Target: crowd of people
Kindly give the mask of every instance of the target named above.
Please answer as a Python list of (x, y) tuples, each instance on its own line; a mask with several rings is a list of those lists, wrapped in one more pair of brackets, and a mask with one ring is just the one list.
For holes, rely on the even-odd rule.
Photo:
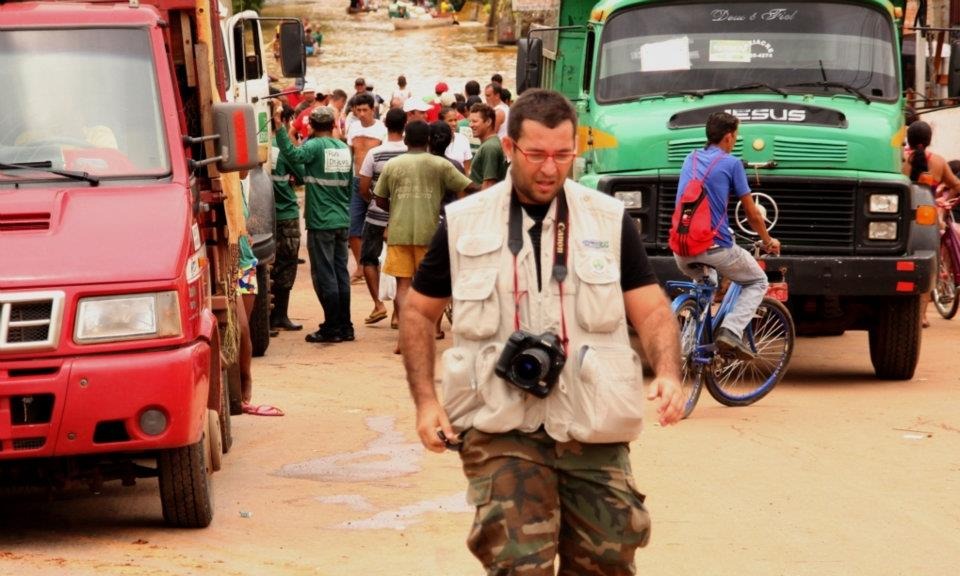
[[(436, 83), (434, 93), (426, 97), (414, 96), (402, 74), (388, 101), (381, 98), (363, 78), (356, 78), (353, 95), (338, 89), (328, 89), (312, 78), (305, 79), (302, 89), (281, 93), (273, 100), (274, 146), (273, 176), (278, 214), (278, 251), (272, 273), (274, 300), (270, 326), (276, 330), (302, 330), (288, 317), (289, 293), (295, 281), (300, 228), (293, 186), (304, 185), (304, 217), (312, 283), (323, 310), (323, 321), (304, 337), (310, 343), (335, 343), (355, 340), (356, 333), (350, 317), (350, 284), (365, 281), (374, 305), (364, 322), (372, 325), (390, 317), (391, 326), (397, 329), (406, 292), (439, 220), (442, 205), (465, 194), (491, 186), (506, 177), (508, 164), (500, 142), (506, 133), (511, 95), (497, 74), (482, 89), (479, 81), (467, 81), (461, 93), (452, 91), (445, 81)], [(394, 308), (391, 314), (379, 296), (381, 270), (397, 279)], [(357, 264), (353, 273), (348, 272), (350, 258)], [(436, 337), (445, 337), (438, 323)]]

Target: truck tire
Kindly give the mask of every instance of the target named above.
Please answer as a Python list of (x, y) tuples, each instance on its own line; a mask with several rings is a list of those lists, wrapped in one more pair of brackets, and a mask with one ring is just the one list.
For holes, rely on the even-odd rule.
[(270, 283), (269, 264), (257, 265), (257, 276), (258, 290), (254, 306), (249, 323), (252, 346), (252, 356), (257, 357), (263, 357), (270, 343)]
[(211, 471), (208, 459), (205, 436), (199, 442), (184, 447), (161, 450), (157, 458), (160, 494), (164, 521), (171, 526), (185, 528), (206, 528), (212, 520), (213, 513)]
[(218, 418), (219, 418), (222, 447), (222, 453), (227, 454), (232, 446), (233, 439), (232, 436), (232, 428), (230, 398), (229, 381), (229, 372), (225, 369), (221, 369), (221, 389), (220, 404)]
[(876, 322), (869, 332), (869, 344), (871, 360), (878, 378), (888, 380), (908, 380), (912, 378), (918, 363), (921, 339), (920, 316), (920, 296), (907, 297), (893, 297), (882, 300), (876, 310)]

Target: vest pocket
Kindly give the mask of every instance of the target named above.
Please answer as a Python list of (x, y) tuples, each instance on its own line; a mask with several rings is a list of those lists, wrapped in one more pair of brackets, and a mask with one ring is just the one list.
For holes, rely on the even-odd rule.
[(609, 254), (596, 251), (584, 251), (577, 254), (575, 265), (576, 274), (579, 280), (576, 298), (576, 315), (579, 325), (588, 332), (599, 333), (613, 332), (624, 319), (623, 299), (619, 284), (620, 272), (617, 264)]
[(501, 314), (496, 284), (498, 268), (462, 268), (454, 282), (452, 293), (454, 308), (452, 328), (454, 332), (470, 340), (483, 340), (495, 335), (499, 328)]
[(642, 428), (644, 405), (641, 364), (635, 351), (628, 346), (594, 346), (586, 345), (581, 348), (580, 357), (578, 391), (573, 409), (573, 423), (570, 428), (570, 436), (579, 441), (589, 443), (629, 442), (638, 436)]
[(462, 347), (452, 347), (443, 352), (441, 359), (442, 374), (441, 383), (442, 404), (449, 419), (459, 431), (462, 425), (469, 423), (461, 423), (460, 419), (477, 409), (479, 405), (479, 398), (476, 391), (476, 385), (474, 377), (475, 355), (473, 351)]
[(483, 433), (501, 433), (516, 429), (522, 425), (524, 418), (524, 393), (510, 383), (496, 376), (494, 369), (503, 348), (503, 344), (491, 343), (480, 349), (477, 354), (476, 365), (476, 372), (478, 391), (484, 406), (479, 410), (474, 419), (474, 426)]

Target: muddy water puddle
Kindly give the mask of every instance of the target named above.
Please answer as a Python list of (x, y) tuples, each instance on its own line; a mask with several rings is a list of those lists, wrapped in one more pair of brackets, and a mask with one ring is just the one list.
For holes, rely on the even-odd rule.
[[(291, 16), (319, 26), (323, 35), (320, 55), (308, 57), (308, 75), (314, 76), (327, 91), (339, 88), (352, 95), (354, 79), (361, 77), (374, 86), (374, 91), (388, 101), (396, 86), (397, 75), (404, 74), (415, 96), (432, 95), (435, 83), (445, 81), (452, 91), (462, 92), (465, 81), (475, 79), (485, 86), (493, 72), (502, 74), (509, 89), (514, 86), (516, 53), (511, 51), (478, 52), (474, 47), (487, 44), (487, 32), (484, 26), (476, 22), (465, 21), (463, 25), (413, 30), (394, 31), (385, 6), (376, 12), (353, 15), (346, 14), (348, 0), (319, 0), (315, 2), (281, 2), (273, 0), (262, 10), (265, 16)], [(275, 62), (271, 62), (271, 70), (276, 71)]]
[(392, 416), (375, 416), (366, 418), (366, 427), (380, 434), (361, 450), (336, 454), (285, 465), (275, 473), (279, 476), (312, 480), (324, 482), (368, 482), (411, 475), (422, 470), (421, 462), (424, 456), (424, 450), (420, 443), (412, 443), (405, 440), (404, 435), (395, 428), (396, 418)]

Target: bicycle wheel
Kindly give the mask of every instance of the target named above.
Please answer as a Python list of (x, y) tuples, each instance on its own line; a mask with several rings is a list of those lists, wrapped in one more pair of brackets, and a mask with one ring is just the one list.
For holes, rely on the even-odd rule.
[(715, 355), (713, 364), (705, 371), (707, 389), (718, 402), (727, 406), (744, 406), (754, 403), (769, 393), (785, 374), (794, 347), (795, 333), (794, 325), (788, 309), (779, 301), (765, 297), (744, 333), (744, 337), (756, 352), (754, 360), (745, 361)]
[(702, 389), (704, 366), (693, 363), (693, 357), (697, 346), (698, 308), (695, 301), (687, 299), (676, 312), (676, 317), (679, 323), (681, 351), (681, 392), (684, 401), (682, 418), (687, 418), (695, 407)]
[(932, 294), (932, 300), (939, 314), (945, 319), (952, 319), (957, 313), (960, 301), (957, 296), (957, 286), (955, 281), (953, 261), (948, 247), (941, 244), (940, 248), (939, 269), (936, 282)]

